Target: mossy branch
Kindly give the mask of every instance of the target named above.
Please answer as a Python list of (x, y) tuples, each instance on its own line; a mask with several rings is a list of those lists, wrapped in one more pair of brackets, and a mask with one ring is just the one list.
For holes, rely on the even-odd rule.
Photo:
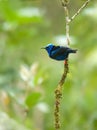
[[(65, 62), (64, 67), (64, 71), (62, 76), (57, 87), (55, 91), (55, 107), (54, 111), (55, 123), (55, 128), (56, 130), (60, 129), (61, 124), (60, 121), (60, 106), (62, 95), (62, 89), (66, 79), (67, 75), (69, 71), (68, 59), (66, 59)], [(69, 15), (69, 11), (68, 8), (69, 0), (61, 0), (62, 4), (63, 8), (64, 6), (65, 16), (66, 25), (65, 29), (66, 27), (66, 32), (67, 46), (70, 46), (70, 42), (69, 29), (70, 22), (75, 19), (76, 16), (79, 15), (83, 8), (85, 8), (90, 1), (91, 0), (87, 0), (78, 10), (70, 19)]]
[(60, 123), (60, 104), (62, 96), (62, 91), (63, 85), (67, 76), (68, 71), (69, 73), (68, 63), (68, 59), (66, 59), (64, 66), (64, 72), (58, 85), (55, 91), (55, 110), (54, 114), (55, 118), (55, 129), (58, 130), (59, 129), (61, 124)]

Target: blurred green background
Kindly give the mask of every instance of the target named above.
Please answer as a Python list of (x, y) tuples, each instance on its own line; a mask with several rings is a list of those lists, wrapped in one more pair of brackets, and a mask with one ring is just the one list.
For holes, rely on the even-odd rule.
[[(53, 43), (56, 45), (66, 45), (65, 28), (65, 17), (64, 10), (61, 5), (60, 0), (0, 0), (0, 130), (50, 130), (54, 130), (54, 104), (55, 98), (54, 91), (61, 77), (63, 70), (63, 62), (54, 61), (50, 59), (45, 51), (40, 49), (41, 47), (46, 45), (49, 43)], [(71, 47), (79, 49), (77, 55), (70, 55), (69, 60), (69, 72), (68, 76), (64, 85), (63, 96), (61, 104), (61, 118), (62, 126), (61, 130), (97, 130), (97, 100), (96, 102), (97, 95), (97, 0), (92, 0), (89, 4), (74, 21), (70, 25)], [(75, 1), (77, 0), (71, 0), (69, 5), (70, 17), (74, 14), (84, 2), (83, 0)]]

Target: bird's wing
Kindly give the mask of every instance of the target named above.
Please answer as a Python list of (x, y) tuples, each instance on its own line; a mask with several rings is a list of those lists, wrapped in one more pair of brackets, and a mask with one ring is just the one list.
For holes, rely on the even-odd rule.
[(60, 48), (60, 46), (53, 46), (52, 51), (56, 50)]
[(63, 54), (67, 51), (67, 47), (54, 46), (54, 47), (51, 52), (51, 56), (52, 58), (56, 58), (57, 56), (61, 56)]

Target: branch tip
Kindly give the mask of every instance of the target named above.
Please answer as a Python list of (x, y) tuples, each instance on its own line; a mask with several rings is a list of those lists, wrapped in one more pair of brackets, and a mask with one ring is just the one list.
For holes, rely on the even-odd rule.
[(84, 3), (78, 10), (70, 19), (70, 22), (74, 20), (76, 16), (78, 16), (82, 10), (86, 7), (91, 0), (88, 0), (84, 2)]

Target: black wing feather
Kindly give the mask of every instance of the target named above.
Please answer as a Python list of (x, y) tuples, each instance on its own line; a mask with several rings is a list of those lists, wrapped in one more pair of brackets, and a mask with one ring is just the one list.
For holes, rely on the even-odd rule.
[(61, 55), (66, 52), (68, 48), (67, 47), (55, 46), (54, 46), (51, 53), (51, 57), (56, 58), (56, 57)]

